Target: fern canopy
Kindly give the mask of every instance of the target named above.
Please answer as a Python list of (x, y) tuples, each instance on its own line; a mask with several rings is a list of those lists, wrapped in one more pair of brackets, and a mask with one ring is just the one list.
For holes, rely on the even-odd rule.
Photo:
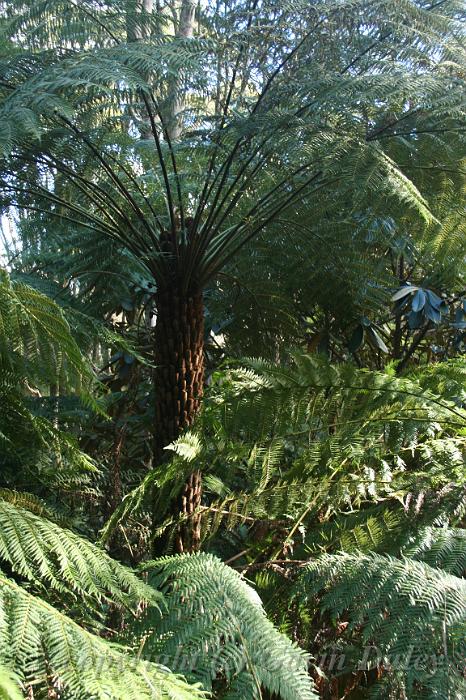
[[(0, 271), (0, 700), (183, 700), (212, 697), (221, 700), (371, 700), (463, 700), (466, 623), (465, 455), (466, 451), (466, 338), (464, 186), (464, 6), (461, 0), (112, 0), (9, 0), (0, 4), (0, 236), (6, 268)], [(328, 666), (328, 652), (341, 654), (337, 668)]]

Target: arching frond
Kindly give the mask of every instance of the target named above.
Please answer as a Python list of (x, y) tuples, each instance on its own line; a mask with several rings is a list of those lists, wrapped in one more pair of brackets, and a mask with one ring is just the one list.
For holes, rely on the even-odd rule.
[(466, 687), (461, 668), (465, 650), (464, 644), (466, 627), (466, 585), (465, 581), (423, 562), (406, 559), (401, 560), (375, 554), (343, 554), (324, 556), (306, 565), (299, 578), (295, 592), (296, 598), (304, 604), (314, 606), (316, 594), (320, 596), (319, 607), (333, 615), (347, 614), (351, 631), (361, 629), (362, 644), (374, 645), (369, 654), (359, 667), (382, 667), (380, 693), (376, 697), (386, 697), (390, 681), (410, 698), (436, 698), (448, 691), (452, 699), (459, 700), (464, 694)]
[(431, 526), (420, 531), (414, 538), (414, 542), (407, 546), (403, 552), (407, 557), (422, 561), (431, 566), (445, 571), (459, 577), (465, 577), (466, 571), (466, 530), (459, 528), (437, 527)]
[(109, 557), (104, 551), (71, 531), (62, 528), (56, 524), (19, 506), (0, 498), (0, 560), (6, 561), (14, 572), (37, 584), (47, 586), (59, 591), (71, 591), (77, 596), (93, 598), (99, 600), (107, 599), (128, 606), (136, 606), (141, 599), (149, 600), (156, 605), (161, 599), (128, 569)]
[(197, 688), (188, 685), (181, 679), (158, 665), (142, 661), (128, 649), (114, 645), (88, 632), (71, 619), (44, 601), (33, 596), (10, 579), (0, 574), (0, 663), (14, 669), (24, 684), (51, 691), (55, 688), (74, 700), (104, 699), (111, 697), (117, 700), (138, 700), (156, 697), (173, 700), (186, 700), (204, 696)]
[(161, 658), (168, 666), (202, 682), (205, 689), (210, 689), (217, 679), (226, 685), (221, 696), (233, 700), (252, 700), (261, 698), (263, 689), (284, 700), (307, 700), (316, 697), (306, 670), (307, 656), (275, 629), (265, 615), (259, 596), (238, 574), (211, 555), (204, 554), (161, 559), (149, 565), (149, 581), (165, 593), (169, 610), (160, 617), (155, 613), (150, 614), (144, 624), (148, 634), (143, 651), (149, 657)]

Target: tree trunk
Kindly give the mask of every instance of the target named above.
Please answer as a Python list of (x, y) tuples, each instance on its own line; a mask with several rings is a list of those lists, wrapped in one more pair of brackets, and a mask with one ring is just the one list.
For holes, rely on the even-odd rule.
[(204, 365), (203, 351), (204, 337), (204, 322), (202, 292), (196, 292), (186, 297), (182, 296), (178, 291), (161, 289), (156, 297), (157, 317), (155, 332), (155, 388), (156, 392), (155, 409), (155, 446), (156, 458), (162, 457), (164, 448), (179, 436), (180, 432), (191, 425), (198, 411), (203, 391)]
[[(204, 318), (202, 292), (197, 290), (185, 296), (175, 287), (159, 290), (156, 297), (157, 317), (155, 332), (155, 436), (154, 455), (155, 463), (163, 461), (165, 447), (176, 439), (182, 431), (191, 425), (199, 409), (203, 392), (204, 372)], [(188, 477), (180, 498), (172, 507), (173, 515), (184, 514), (186, 519), (175, 534), (175, 545), (177, 552), (195, 551), (200, 546), (200, 520), (193, 514), (200, 504), (202, 492), (201, 485), (201, 474), (197, 470)]]
[[(185, 102), (185, 97), (183, 87), (183, 77), (180, 71), (173, 75), (169, 81), (168, 88), (168, 110), (167, 125), (169, 137), (173, 141), (178, 139), (181, 135), (182, 127), (179, 116), (184, 108)], [(195, 20), (196, 4), (196, 0), (182, 0), (180, 9), (178, 26), (176, 32), (176, 36), (182, 38), (189, 39), (193, 37)]]

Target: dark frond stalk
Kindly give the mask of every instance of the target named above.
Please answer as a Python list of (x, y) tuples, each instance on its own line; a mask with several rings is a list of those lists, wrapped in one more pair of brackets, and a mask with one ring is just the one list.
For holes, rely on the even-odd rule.
[(163, 114), (155, 97), (153, 91), (150, 94), (151, 101), (154, 106), (156, 114), (160, 121), (162, 128), (164, 137), (166, 141), (170, 155), (170, 159), (172, 164), (173, 172), (175, 178), (180, 216), (181, 229), (184, 230), (185, 225), (184, 208), (181, 189), (181, 185), (178, 168), (173, 146), (167, 126), (166, 126)]
[[(233, 92), (240, 63), (242, 57), (246, 46), (246, 42), (242, 42), (239, 49), (233, 69), (231, 79), (229, 82), (225, 103), (223, 107), (221, 120), (218, 132), (219, 138), (213, 141), (219, 148), (221, 135), (225, 124), (233, 94)], [(210, 182), (215, 166), (217, 154), (217, 149), (214, 149), (213, 153), (210, 159), (204, 184), (194, 217), (194, 227), (197, 228), (211, 192)], [(258, 0), (254, 0), (250, 9), (246, 30), (247, 34), (252, 26), (253, 12), (257, 8)]]
[[(250, 232), (243, 235), (241, 229), (244, 228), (244, 223), (239, 224), (229, 235), (231, 242), (230, 246), (223, 240), (217, 247), (217, 257), (213, 256), (213, 261), (203, 272), (202, 283), (206, 283), (226, 265), (236, 253), (263, 230), (268, 224), (272, 222), (303, 193), (311, 184), (322, 176), (322, 171), (318, 171), (309, 178), (299, 187), (270, 211), (264, 213), (264, 218), (254, 226)], [(337, 180), (331, 181), (324, 181), (315, 191)], [(253, 214), (256, 212), (252, 211), (249, 213)]]
[(115, 171), (107, 162), (100, 149), (96, 147), (94, 143), (77, 127), (72, 122), (62, 115), (60, 115), (60, 119), (83, 141), (97, 159), (116, 186), (134, 210), (136, 214), (148, 232), (151, 237), (152, 231), (147, 221), (146, 217), (129, 191)]
[(157, 130), (157, 126), (155, 122), (154, 115), (151, 109), (149, 101), (143, 90), (140, 92), (145, 105), (149, 119), (152, 134), (156, 148), (158, 158), (162, 172), (164, 182), (171, 225), (172, 242), (175, 248), (177, 245), (176, 221), (174, 205), (168, 173), (162, 151), (160, 139)]
[[(234, 144), (229, 155), (225, 160), (208, 187), (214, 166), (217, 152), (215, 149), (208, 169), (208, 173), (195, 217), (196, 224), (198, 224), (203, 211), (219, 177), (221, 177), (208, 218), (208, 223), (211, 223), (211, 217), (217, 215), (217, 202), (222, 193), (235, 157), (240, 147), (250, 141), (250, 137), (246, 139), (240, 137)], [(258, 97), (251, 112), (251, 116), (255, 115), (264, 98), (271, 88), (276, 78), (280, 75), (282, 71), (316, 30), (326, 21), (327, 16), (317, 22), (285, 57), (267, 80)], [(241, 168), (233, 183), (228, 189), (222, 201), (220, 208), (233, 190), (239, 179), (260, 150), (274, 135), (274, 130), (254, 149), (252, 155), (246, 160), (246, 165)], [(220, 131), (225, 123), (228, 108), (231, 100), (237, 68), (244, 48), (244, 43), (240, 49), (230, 85), (227, 101), (223, 112)], [(258, 4), (254, 1), (248, 22), (248, 31), (252, 22), (252, 12)], [(255, 173), (260, 166), (253, 169)], [(330, 12), (328, 17), (334, 13)]]

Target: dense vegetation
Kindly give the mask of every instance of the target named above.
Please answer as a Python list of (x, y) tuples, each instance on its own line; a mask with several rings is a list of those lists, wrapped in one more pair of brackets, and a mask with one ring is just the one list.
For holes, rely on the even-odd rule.
[(321, 699), (462, 700), (466, 695), (466, 444), (466, 234), (464, 222), (464, 6), (455, 0), (167, 0), (11, 0), (0, 3), (0, 197), (2, 246), (0, 288), (0, 699), (69, 700), (146, 698)]

